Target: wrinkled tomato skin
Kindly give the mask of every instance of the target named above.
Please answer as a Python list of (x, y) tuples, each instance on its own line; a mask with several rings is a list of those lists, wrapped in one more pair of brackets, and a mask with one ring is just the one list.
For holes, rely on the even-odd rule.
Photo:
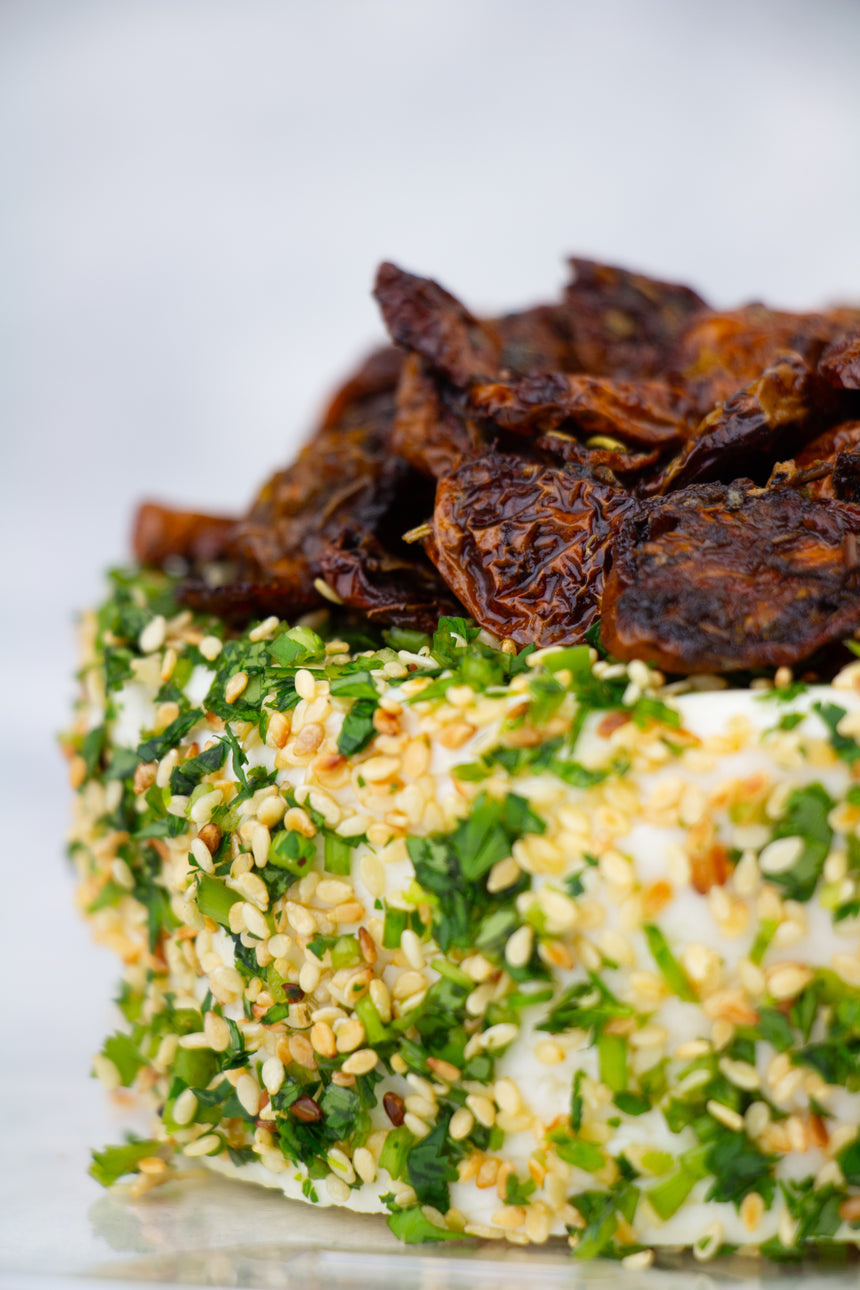
[(520, 644), (568, 644), (580, 641), (599, 615), (604, 576), (611, 539), (622, 518), (635, 512), (639, 504), (627, 491), (588, 479), (569, 466), (534, 463), (514, 455), (491, 452), (467, 460), (438, 486), (428, 554), (457, 597), (484, 628)]
[(621, 660), (640, 658), (673, 673), (721, 672), (792, 664), (853, 633), (860, 625), (860, 564), (857, 537), (860, 532), (860, 507), (810, 498), (792, 488), (760, 489), (746, 479), (730, 484), (700, 484), (643, 504), (639, 514), (621, 525), (612, 549), (613, 562), (604, 593), (600, 636), (608, 651)]

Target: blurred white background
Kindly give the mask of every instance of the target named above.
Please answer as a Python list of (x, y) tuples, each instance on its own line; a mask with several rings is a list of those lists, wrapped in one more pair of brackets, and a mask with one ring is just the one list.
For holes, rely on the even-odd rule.
[[(561, 285), (564, 255), (575, 251), (690, 282), (719, 304), (760, 297), (798, 308), (860, 296), (860, 6), (852, 0), (732, 0), (707, 6), (683, 0), (406, 0), (2, 0), (0, 10), (0, 431), (2, 438), (3, 715), (4, 925), (2, 1126), (0, 1149), (35, 1162), (26, 1174), (0, 1173), (0, 1266), (65, 1268), (59, 1249), (96, 1195), (85, 1176), (86, 1144), (111, 1133), (99, 1092), (87, 1082), (88, 1056), (103, 1035), (113, 964), (91, 947), (73, 915), (60, 842), (69, 808), (63, 768), (51, 741), (70, 702), (74, 611), (99, 595), (101, 567), (124, 558), (132, 505), (144, 495), (226, 510), (244, 505), (268, 471), (287, 459), (333, 381), (380, 332), (368, 287), (381, 257), (438, 277), (478, 310), (533, 302)], [(25, 1122), (18, 1113), (25, 1088), (41, 1114)], [(51, 1231), (57, 1256), (32, 1254)], [(75, 1257), (82, 1267), (96, 1247), (82, 1244)]]

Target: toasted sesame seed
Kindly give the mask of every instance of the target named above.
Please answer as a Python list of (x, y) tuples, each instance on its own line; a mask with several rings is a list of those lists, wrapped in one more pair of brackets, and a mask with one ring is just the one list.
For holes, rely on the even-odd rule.
[(316, 1022), (311, 1029), (310, 1038), (313, 1046), (317, 1053), (326, 1058), (333, 1058), (338, 1052), (334, 1034), (330, 1025), (323, 1022)]
[(373, 1048), (358, 1049), (344, 1062), (341, 1068), (344, 1073), (359, 1076), (369, 1073), (377, 1065), (378, 1055)]
[(427, 1058), (427, 1066), (439, 1079), (449, 1084), (453, 1084), (459, 1080), (461, 1076), (461, 1072), (459, 1068), (448, 1061), (440, 1058), (431, 1056)]
[(376, 945), (373, 939), (365, 927), (359, 927), (357, 934), (361, 953), (364, 960), (368, 965), (372, 965), (376, 963), (378, 955)]
[(302, 758), (311, 756), (320, 746), (324, 738), (325, 732), (323, 726), (317, 722), (310, 722), (302, 727), (291, 745), (294, 754)]
[(248, 684), (248, 676), (246, 672), (242, 671), (238, 671), (229, 678), (225, 687), (224, 698), (226, 703), (231, 704), (243, 693)]
[(313, 1048), (308, 1038), (304, 1034), (295, 1033), (290, 1035), (288, 1041), (291, 1058), (304, 1068), (315, 1069), (316, 1065)]

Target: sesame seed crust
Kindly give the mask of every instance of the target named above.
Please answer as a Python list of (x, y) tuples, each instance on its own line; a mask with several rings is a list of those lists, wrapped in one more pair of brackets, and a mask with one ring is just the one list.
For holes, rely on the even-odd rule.
[(390, 1226), (408, 1241), (472, 1235), (524, 1244), (564, 1234), (578, 1254), (613, 1253), (644, 1269), (659, 1246), (686, 1245), (702, 1260), (736, 1244), (785, 1255), (827, 1240), (857, 1241), (860, 1220), (860, 822), (860, 684), (853, 664), (827, 689), (806, 690), (784, 676), (759, 693), (674, 684), (640, 662), (617, 666), (586, 647), (519, 654), (481, 643), (464, 620), (443, 620), (436, 637), (352, 650), (318, 619), (291, 627), (271, 617), (239, 636), (172, 606), (169, 578), (132, 571), (116, 577), (110, 601), (84, 623), (85, 653), (77, 721), (66, 740), (76, 797), (70, 849), (78, 874), (78, 902), (96, 937), (123, 960), (122, 1029), (108, 1039), (92, 1068), (108, 1089), (130, 1088), (158, 1112), (151, 1142), (96, 1153), (94, 1171), (106, 1183), (131, 1171), (144, 1191), (168, 1179), (184, 1156), (319, 1204), (390, 1212)]

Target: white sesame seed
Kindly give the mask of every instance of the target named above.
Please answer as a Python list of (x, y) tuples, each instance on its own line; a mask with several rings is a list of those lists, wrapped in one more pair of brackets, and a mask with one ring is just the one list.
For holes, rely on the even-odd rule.
[(205, 1031), (187, 1033), (179, 1038), (179, 1046), (186, 1049), (199, 1049), (208, 1048), (211, 1046)]
[(191, 807), (189, 814), (191, 820), (199, 825), (203, 825), (209, 822), (213, 810), (221, 804), (222, 798), (220, 791), (214, 790), (200, 796)]
[(164, 643), (166, 632), (166, 621), (163, 615), (156, 615), (145, 627), (140, 634), (138, 644), (142, 653), (149, 654), (159, 650)]
[(192, 1121), (196, 1113), (198, 1104), (197, 1099), (192, 1089), (186, 1087), (177, 1097), (174, 1104), (172, 1115), (175, 1122), (180, 1125), (187, 1125)]
[(93, 1059), (93, 1070), (96, 1076), (106, 1089), (111, 1091), (119, 1087), (121, 1083), (120, 1073), (114, 1062), (102, 1054), (97, 1054)]
[(251, 848), (255, 864), (259, 868), (263, 868), (267, 864), (269, 847), (271, 843), (271, 837), (268, 827), (258, 822), (251, 831)]
[(512, 1023), (499, 1023), (486, 1029), (482, 1034), (483, 1048), (489, 1051), (495, 1051), (504, 1048), (514, 1040), (519, 1032), (518, 1027)]
[(480, 1124), (487, 1128), (493, 1127), (495, 1120), (495, 1109), (490, 1098), (479, 1094), (469, 1094), (466, 1098), (466, 1105)]
[(420, 1139), (427, 1136), (431, 1130), (431, 1126), (426, 1123), (423, 1119), (411, 1113), (407, 1112), (404, 1117), (404, 1125), (415, 1137)]
[(262, 1065), (261, 1074), (264, 1086), (269, 1093), (273, 1095), (278, 1092), (283, 1083), (285, 1076), (285, 1069), (282, 1061), (276, 1055), (266, 1059)]
[(248, 639), (255, 642), (269, 638), (277, 628), (280, 620), (275, 616), (270, 616), (260, 623), (248, 633)]
[(621, 1266), (630, 1271), (636, 1271), (648, 1269), (653, 1265), (655, 1258), (655, 1253), (653, 1249), (644, 1249), (628, 1255), (621, 1259)]
[(522, 871), (516, 860), (511, 856), (497, 862), (490, 871), (486, 884), (488, 892), (492, 894), (502, 891), (515, 884), (522, 875)]
[(418, 971), (423, 971), (425, 964), (424, 956), (420, 940), (416, 933), (411, 929), (406, 928), (401, 935), (400, 947), (411, 966)]
[(509, 937), (505, 945), (504, 956), (510, 966), (516, 968), (524, 967), (530, 961), (534, 940), (533, 930), (529, 924), (524, 923)]
[(438, 1110), (436, 1102), (416, 1093), (408, 1096), (404, 1100), (405, 1110), (419, 1117), (428, 1121), (434, 1120)]
[(209, 661), (213, 661), (220, 655), (222, 648), (222, 643), (220, 639), (212, 635), (206, 635), (200, 642), (198, 648), (203, 657)]
[(331, 1167), (348, 1185), (355, 1181), (355, 1173), (352, 1162), (343, 1150), (333, 1146), (327, 1153), (327, 1161)]
[(804, 965), (796, 963), (787, 962), (778, 964), (771, 968), (766, 975), (768, 990), (774, 999), (782, 1000), (796, 997), (813, 979), (813, 971)]
[(221, 1140), (215, 1133), (209, 1133), (187, 1144), (183, 1147), (183, 1151), (186, 1156), (193, 1157), (197, 1157), (211, 1154), (219, 1149), (221, 1145)]
[(206, 873), (211, 874), (214, 872), (214, 865), (210, 851), (200, 837), (195, 837), (190, 844), (190, 851), (199, 867)]
[(295, 680), (295, 689), (301, 698), (310, 701), (314, 699), (316, 695), (316, 681), (312, 672), (307, 669), (303, 668), (296, 673)]
[(724, 1237), (724, 1227), (720, 1221), (714, 1221), (705, 1231), (700, 1239), (694, 1243), (693, 1248), (694, 1258), (698, 1261), (707, 1261), (714, 1257), (723, 1243)]
[(224, 1051), (230, 1046), (230, 1030), (226, 1020), (215, 1012), (209, 1011), (204, 1015), (204, 1032), (210, 1048), (217, 1052)]
[(720, 1070), (733, 1085), (747, 1091), (752, 1091), (760, 1087), (760, 1078), (758, 1072), (754, 1066), (746, 1062), (723, 1057), (719, 1061), (718, 1065)]
[(355, 1171), (364, 1183), (372, 1183), (376, 1178), (377, 1171), (374, 1157), (367, 1147), (358, 1147), (353, 1154), (353, 1164)]
[(465, 1107), (460, 1107), (453, 1115), (449, 1124), (449, 1134), (453, 1140), (458, 1141), (466, 1138), (471, 1132), (474, 1125), (474, 1115)]
[(350, 1193), (350, 1189), (347, 1183), (341, 1178), (333, 1174), (329, 1174), (324, 1181), (330, 1199), (336, 1203), (343, 1204), (349, 1199)]
[(804, 849), (804, 842), (802, 838), (794, 836), (776, 839), (765, 847), (759, 855), (759, 866), (762, 872), (769, 875), (783, 873), (790, 869), (797, 863)]
[(706, 1103), (706, 1109), (711, 1116), (727, 1127), (736, 1132), (742, 1132), (744, 1128), (744, 1119), (740, 1114), (724, 1104), (712, 1099)]

